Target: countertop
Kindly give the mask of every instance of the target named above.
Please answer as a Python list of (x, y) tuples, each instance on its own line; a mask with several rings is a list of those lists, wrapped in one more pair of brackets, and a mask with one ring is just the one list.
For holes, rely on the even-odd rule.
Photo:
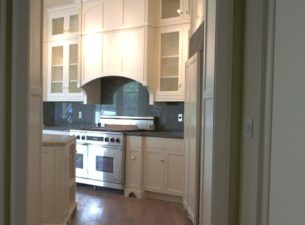
[(184, 136), (183, 132), (171, 131), (129, 131), (131, 132), (126, 132), (126, 135), (131, 136), (136, 136), (153, 137), (168, 138), (183, 139), (184, 137)]
[[(124, 133), (129, 136), (136, 136), (153, 137), (168, 138), (183, 139), (184, 137), (183, 131), (177, 130), (164, 130), (162, 131), (125, 131)], [(45, 133), (52, 133), (57, 134), (55, 133), (62, 134), (68, 134), (69, 130), (69, 128), (65, 127), (44, 127), (44, 130), (48, 132)], [(86, 127), (71, 127), (71, 129), (86, 129)], [(49, 132), (51, 131), (56, 131), (54, 132)]]
[(75, 137), (74, 136), (62, 135), (44, 134), (43, 135), (43, 146), (64, 146), (69, 143), (75, 141)]

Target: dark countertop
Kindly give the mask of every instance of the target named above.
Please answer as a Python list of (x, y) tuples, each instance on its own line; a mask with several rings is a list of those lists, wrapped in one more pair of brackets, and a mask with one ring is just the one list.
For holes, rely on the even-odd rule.
[(184, 136), (183, 132), (173, 131), (130, 131), (125, 133), (127, 134), (125, 135), (132, 136), (136, 136), (153, 137), (168, 138), (183, 139), (184, 137)]
[[(171, 130), (167, 131), (126, 131), (125, 134), (129, 136), (137, 136), (152, 137), (171, 138), (179, 139), (183, 139), (184, 137), (183, 131)], [(53, 127), (46, 127), (42, 128), (45, 130), (62, 131), (68, 131), (71, 129), (85, 129), (85, 127), (70, 127), (72, 128), (66, 127), (55, 126)]]

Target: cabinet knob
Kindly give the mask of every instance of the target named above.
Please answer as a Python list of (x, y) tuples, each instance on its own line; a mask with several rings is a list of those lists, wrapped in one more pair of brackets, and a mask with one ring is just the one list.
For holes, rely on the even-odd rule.
[(130, 160), (135, 160), (137, 158), (134, 156), (129, 157), (132, 159)]
[(161, 162), (164, 162), (166, 160), (162, 159), (161, 158)]
[(180, 9), (177, 9), (177, 13), (180, 15), (184, 14), (182, 13), (184, 12)]

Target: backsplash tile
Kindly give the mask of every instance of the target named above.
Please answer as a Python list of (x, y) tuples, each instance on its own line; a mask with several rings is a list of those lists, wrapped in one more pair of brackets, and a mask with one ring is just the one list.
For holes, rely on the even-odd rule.
[[(45, 126), (57, 126), (71, 128), (75, 128), (81, 126), (88, 126), (86, 127), (95, 126), (98, 121), (99, 115), (135, 116), (152, 116), (157, 118), (158, 124), (158, 130), (170, 130), (183, 131), (183, 122), (179, 123), (177, 120), (177, 115), (184, 112), (184, 102), (161, 103), (157, 103), (154, 105), (149, 105), (149, 97), (147, 89), (137, 82), (131, 82), (117, 89), (114, 94), (112, 104), (104, 104), (94, 105), (84, 104), (80, 102), (44, 102), (43, 107), (43, 121)], [(82, 118), (79, 118), (79, 111), (82, 115)]]

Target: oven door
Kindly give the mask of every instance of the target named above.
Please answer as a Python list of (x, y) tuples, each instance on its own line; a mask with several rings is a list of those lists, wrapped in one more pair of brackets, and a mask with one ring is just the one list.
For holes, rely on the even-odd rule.
[(106, 182), (114, 183), (123, 184), (123, 148), (108, 147), (104, 147), (99, 145), (92, 144), (88, 146), (89, 162), (90, 162), (88, 170), (89, 170), (89, 178), (95, 180)]
[(88, 178), (88, 145), (86, 144), (77, 144), (76, 149), (76, 163), (75, 161), (76, 169), (76, 177), (87, 178)]

